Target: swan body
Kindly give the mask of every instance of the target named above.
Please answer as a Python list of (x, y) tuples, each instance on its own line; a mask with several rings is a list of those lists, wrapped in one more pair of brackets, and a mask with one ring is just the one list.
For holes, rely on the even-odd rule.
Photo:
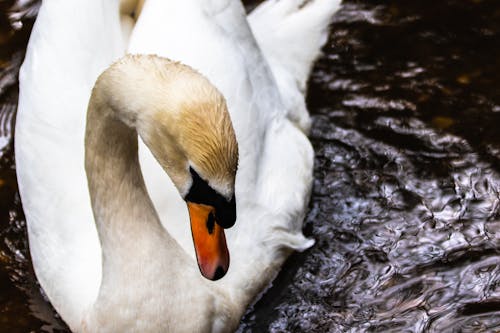
[[(143, 4), (137, 21), (128, 17), (117, 1), (93, 0), (68, 1), (51, 0), (43, 2), (29, 42), (26, 58), (20, 73), (20, 96), (16, 127), (16, 158), (19, 187), (27, 221), (31, 255), (37, 277), (53, 305), (73, 331), (177, 331), (222, 332), (234, 330), (246, 307), (277, 273), (281, 265), (292, 250), (303, 250), (313, 244), (301, 232), (312, 180), (312, 149), (305, 135), (310, 123), (304, 103), (305, 83), (314, 59), (324, 41), (328, 20), (338, 7), (338, 1), (316, 0), (303, 7), (295, 0), (268, 1), (249, 16), (250, 28), (241, 3), (234, 1), (171, 1), (149, 0)], [(169, 178), (149, 151), (140, 143), (140, 162), (147, 190), (135, 203), (141, 215), (157, 218), (149, 202), (150, 197), (162, 223), (141, 224), (139, 229), (123, 233), (126, 263), (102, 261), (114, 248), (104, 246), (94, 222), (96, 201), (93, 213), (84, 166), (84, 142), (87, 106), (96, 77), (126, 52), (159, 55), (184, 62), (206, 76), (225, 98), (238, 144), (239, 160), (234, 189), (237, 203), (237, 220), (234, 227), (226, 231), (227, 244), (231, 255), (231, 265), (224, 279), (213, 282), (204, 279), (197, 269), (186, 206), (182, 198), (189, 186)], [(309, 31), (307, 51), (295, 52), (289, 42), (298, 30)], [(206, 180), (222, 193), (233, 190), (210, 179)], [(110, 267), (116, 267), (121, 274), (105, 274)], [(274, 21), (286, 22), (279, 29), (274, 28)], [(278, 58), (290, 52), (284, 64)], [(132, 106), (136, 102), (130, 96), (124, 96)], [(140, 305), (132, 309), (125, 307), (128, 303)], [(267, 28), (276, 33), (263, 33)], [(160, 265), (159, 261), (176, 265)]]

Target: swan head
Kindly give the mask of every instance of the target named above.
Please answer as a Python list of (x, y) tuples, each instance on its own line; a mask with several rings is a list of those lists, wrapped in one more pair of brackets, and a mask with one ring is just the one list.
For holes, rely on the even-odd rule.
[(224, 276), (229, 266), (229, 255), (223, 229), (231, 227), (236, 220), (235, 180), (238, 163), (238, 145), (224, 97), (206, 78), (189, 67), (178, 63), (169, 62), (169, 66), (163, 66), (158, 70), (148, 72), (157, 75), (157, 81), (167, 80), (166, 84), (157, 84), (156, 93), (148, 95), (150, 108), (147, 116), (137, 119), (138, 132), (172, 180), (186, 203), (189, 211), (192, 234), (199, 268), (203, 276), (212, 280), (216, 280)]

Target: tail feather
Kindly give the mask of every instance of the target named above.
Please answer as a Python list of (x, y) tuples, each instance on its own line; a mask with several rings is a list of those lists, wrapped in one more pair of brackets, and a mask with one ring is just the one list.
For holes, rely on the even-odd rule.
[(267, 0), (255, 9), (248, 17), (249, 22), (256, 39), (273, 72), (282, 96), (287, 96), (284, 102), (288, 110), (288, 117), (298, 125), (303, 131), (308, 132), (310, 122), (304, 100), (307, 83), (314, 62), (321, 53), (321, 49), (327, 40), (329, 24), (334, 13), (339, 9), (341, 0)]

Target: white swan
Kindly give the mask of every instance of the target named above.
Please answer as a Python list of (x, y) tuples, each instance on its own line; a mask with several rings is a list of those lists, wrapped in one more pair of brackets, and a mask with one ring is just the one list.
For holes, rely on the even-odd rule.
[[(291, 250), (306, 248), (312, 244), (302, 236), (301, 229), (311, 185), (312, 149), (307, 139), (298, 127), (307, 129), (308, 119), (303, 96), (307, 75), (323, 41), (328, 20), (338, 6), (338, 1), (316, 0), (301, 8), (301, 1), (271, 1), (262, 5), (251, 16), (252, 27), (268, 61), (272, 66), (270, 71), (250, 31), (241, 3), (233, 1), (173, 1), (147, 0), (136, 24), (124, 14), (121, 19), (117, 1), (101, 0), (48, 0), (43, 2), (30, 41), (20, 76), (20, 97), (16, 128), (16, 156), (19, 187), (27, 220), (31, 254), (36, 274), (53, 305), (73, 331), (207, 331), (220, 332), (234, 330), (247, 305), (272, 279)], [(84, 169), (84, 152), (85, 112), (92, 86), (100, 73), (124, 53), (126, 44), (133, 53), (154, 53), (187, 63), (204, 74), (222, 93), (226, 99), (239, 147), (239, 165), (236, 179), (237, 223), (226, 235), (232, 264), (226, 276), (216, 282), (205, 280), (197, 271), (186, 208), (180, 196), (188, 193), (194, 177), (189, 174), (173, 179), (179, 192), (147, 151), (141, 149), (141, 163), (148, 191), (168, 233), (150, 223), (135, 223), (133, 232), (122, 230), (123, 239), (114, 243), (100, 230), (101, 242), (96, 231)], [(153, 222), (146, 195), (129, 190), (141, 198), (109, 211), (100, 202), (111, 195), (97, 186), (93, 187), (89, 177), (96, 218), (111, 211), (149, 216)], [(155, 101), (155, 97), (140, 89), (145, 80), (135, 76), (137, 89), (118, 97), (133, 110), (144, 100)], [(211, 176), (198, 164), (198, 170), (212, 188), (229, 199), (232, 191), (231, 180)], [(172, 93), (173, 97), (182, 96), (186, 103), (198, 104), (197, 99)], [(300, 44), (288, 44), (295, 36), (307, 36)], [(127, 262), (100, 260), (108, 256)], [(124, 197), (113, 190), (116, 199)], [(114, 80), (117, 87), (125, 80)], [(287, 61), (278, 62), (283, 53)], [(169, 232), (181, 246), (170, 239)]]

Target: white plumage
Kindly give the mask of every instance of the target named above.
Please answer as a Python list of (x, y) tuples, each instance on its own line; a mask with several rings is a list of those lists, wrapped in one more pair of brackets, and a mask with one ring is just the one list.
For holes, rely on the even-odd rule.
[[(27, 220), (31, 254), (37, 277), (52, 303), (72, 330), (79, 331), (84, 312), (91, 308), (99, 290), (101, 278), (101, 250), (93, 219), (84, 167), (84, 132), (87, 105), (91, 89), (98, 75), (115, 60), (125, 53), (153, 53), (186, 63), (204, 74), (225, 96), (239, 145), (240, 158), (236, 184), (238, 222), (227, 234), (232, 264), (226, 277), (216, 282), (201, 281), (208, 285), (217, 285), (216, 308), (223, 309), (207, 322), (197, 323), (208, 331), (223, 331), (234, 328), (248, 303), (271, 281), (292, 249), (302, 250), (312, 245), (301, 233), (312, 181), (313, 150), (304, 133), (310, 125), (304, 99), (305, 85), (313, 62), (326, 38), (328, 22), (339, 5), (338, 0), (313, 0), (302, 6), (295, 0), (266, 1), (247, 18), (240, 2), (227, 0), (182, 0), (177, 1), (147, 0), (137, 21), (120, 13), (119, 2), (106, 0), (45, 0), (42, 5), (29, 42), (26, 58), (20, 73), (20, 96), (16, 127), (16, 158), (19, 187)], [(169, 179), (147, 150), (141, 147), (141, 163), (148, 190), (165, 227), (188, 254), (194, 256), (185, 205)], [(184, 290), (186, 303), (175, 305), (188, 311), (193, 302), (189, 290)], [(165, 313), (160, 320), (179, 321)]]

